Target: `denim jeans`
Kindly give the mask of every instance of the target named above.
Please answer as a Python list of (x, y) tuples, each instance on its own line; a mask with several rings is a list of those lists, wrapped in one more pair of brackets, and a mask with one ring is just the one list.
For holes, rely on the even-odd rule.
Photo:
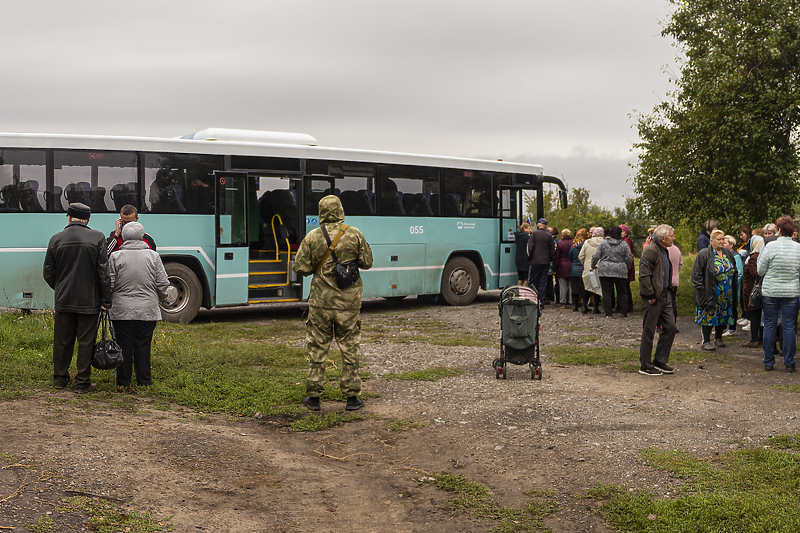
[(764, 365), (773, 366), (776, 360), (773, 353), (777, 335), (778, 319), (780, 318), (783, 341), (783, 355), (785, 366), (795, 365), (794, 359), (796, 348), (795, 323), (798, 311), (798, 297), (776, 298), (763, 296), (763, 312), (764, 330), (763, 335)]

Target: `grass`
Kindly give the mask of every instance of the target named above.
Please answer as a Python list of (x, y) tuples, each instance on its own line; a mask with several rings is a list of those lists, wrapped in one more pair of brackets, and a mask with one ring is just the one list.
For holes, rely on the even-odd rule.
[[(135, 533), (168, 532), (175, 529), (171, 522), (171, 517), (156, 519), (149, 513), (140, 513), (135, 510), (122, 510), (106, 500), (98, 500), (80, 496), (64, 500), (63, 504), (56, 507), (57, 511), (68, 513), (79, 512), (85, 514), (89, 519), (89, 529), (102, 533), (109, 533), (121, 531)], [(45, 529), (41, 531), (55, 531)]]
[[(638, 350), (625, 348), (603, 347), (565, 346), (554, 345), (547, 348), (547, 352), (552, 362), (569, 365), (608, 366), (626, 372), (637, 372), (640, 366)], [(670, 365), (698, 362), (709, 356), (687, 351), (675, 351), (670, 354)]]
[(490, 531), (498, 533), (551, 531), (544, 527), (542, 521), (559, 509), (559, 504), (543, 499), (553, 495), (549, 492), (531, 490), (523, 493), (531, 499), (520, 508), (501, 506), (492, 496), (490, 489), (484, 484), (472, 481), (459, 474), (453, 474), (443, 471), (426, 480), (441, 490), (455, 493), (456, 497), (448, 500), (446, 507), (455, 515), (461, 512), (471, 517), (492, 520), (495, 524)]
[(418, 423), (414, 421), (409, 419), (392, 419), (387, 425), (385, 429), (388, 431), (404, 431), (422, 428), (422, 427), (426, 427), (424, 423)]
[(463, 371), (455, 368), (435, 367), (426, 369), (399, 373), (389, 373), (382, 375), (385, 379), (390, 380), (394, 379), (401, 380), (432, 381), (463, 374)]
[(314, 432), (337, 427), (345, 423), (363, 420), (373, 417), (369, 415), (355, 414), (336, 412), (332, 412), (324, 415), (309, 415), (289, 423), (289, 427), (293, 430), (299, 432)]
[[(750, 448), (727, 452), (713, 460), (694, 457), (683, 452), (650, 449), (642, 452), (642, 458), (650, 467), (667, 472), (684, 483), (673, 496), (661, 498), (647, 491), (629, 491), (621, 487), (602, 485), (590, 490), (589, 497), (609, 500), (602, 505), (600, 512), (609, 526), (620, 533), (726, 532), (748, 533), (763, 532), (788, 533), (800, 530), (800, 503), (796, 496), (800, 487), (800, 457), (793, 453), (769, 448)], [(769, 441), (772, 446), (797, 449), (799, 434), (775, 437)]]

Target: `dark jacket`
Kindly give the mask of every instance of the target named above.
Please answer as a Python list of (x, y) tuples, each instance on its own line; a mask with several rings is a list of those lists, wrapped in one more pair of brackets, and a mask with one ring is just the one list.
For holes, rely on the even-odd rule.
[(527, 252), (529, 265), (539, 265), (550, 264), (554, 256), (555, 250), (555, 246), (552, 234), (543, 229), (537, 229), (531, 233), (528, 241)]
[(581, 277), (583, 272), (583, 265), (580, 260), (579, 257), (581, 249), (584, 243), (582, 242), (575, 244), (574, 242), (570, 249), (569, 255), (571, 260), (572, 260), (571, 277)]
[(572, 265), (572, 261), (570, 258), (570, 250), (574, 239), (563, 239), (556, 244), (555, 256), (553, 263), (553, 270), (556, 277), (563, 278), (567, 278), (571, 277)]
[(108, 268), (105, 236), (99, 231), (88, 228), (84, 223), (72, 222), (62, 231), (54, 235), (49, 242), (43, 267), (43, 276), (48, 285), (55, 290), (55, 311), (88, 314), (99, 313), (101, 304), (110, 309), (111, 303), (110, 279)]
[(515, 262), (517, 271), (528, 271), (529, 267), (527, 256), (527, 245), (530, 234), (524, 231), (516, 231), (514, 233), (516, 248)]
[[(628, 270), (628, 274), (627, 281), (631, 282), (635, 281), (635, 264), (631, 263)], [(622, 239), (628, 245), (633, 255), (634, 253), (634, 246), (632, 241), (628, 235)]]
[(698, 252), (708, 248), (710, 244), (710, 235), (705, 229), (701, 229), (701, 230), (698, 236), (697, 249)]
[(759, 280), (760, 278), (757, 271), (757, 261), (760, 254), (758, 251), (749, 256), (749, 259), (745, 265), (742, 283), (743, 287), (742, 294), (742, 307), (745, 312), (750, 312), (761, 308), (753, 308), (749, 306), (750, 298), (755, 282)]
[[(694, 287), (694, 297), (696, 306), (709, 312), (715, 312), (716, 306), (716, 299), (714, 257), (713, 256), (714, 252), (713, 247), (710, 246), (700, 251), (697, 256), (693, 267), (691, 276)], [(735, 261), (730, 251), (723, 249), (723, 252), (733, 266), (734, 272), (732, 283), (733, 305), (737, 304), (738, 280), (738, 274)]]
[[(670, 261), (664, 257), (664, 248), (657, 243), (653, 243), (646, 248), (641, 255), (639, 267), (639, 282), (640, 294), (643, 300), (659, 299), (664, 289), (666, 288), (674, 292), (675, 288), (672, 284), (672, 266)], [(664, 275), (665, 267), (669, 269), (669, 286), (664, 288)]]

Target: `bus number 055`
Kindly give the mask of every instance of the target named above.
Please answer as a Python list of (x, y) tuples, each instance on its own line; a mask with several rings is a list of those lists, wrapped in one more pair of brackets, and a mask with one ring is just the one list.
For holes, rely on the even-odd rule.
[(423, 234), (423, 226), (419, 225), (421, 226), (410, 226), (410, 234)]

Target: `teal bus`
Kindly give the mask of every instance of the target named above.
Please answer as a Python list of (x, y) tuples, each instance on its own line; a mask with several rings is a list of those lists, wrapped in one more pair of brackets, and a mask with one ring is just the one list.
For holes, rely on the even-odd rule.
[(523, 220), (526, 199), (536, 196), (537, 218), (543, 216), (543, 185), (555, 184), (566, 207), (566, 188), (560, 179), (544, 175), (541, 166), (508, 162), (321, 147), (308, 135), (213, 128), (175, 139), (43, 134), (0, 134), (0, 306), (28, 310), (53, 308), (53, 292), (42, 279), (42, 265), (49, 238), (66, 225), (66, 209), (70, 202), (85, 202), (93, 211), (89, 226), (110, 235), (122, 205), (134, 205), (147, 232), (153, 237), (172, 285), (162, 307), (164, 320), (190, 322), (201, 308), (301, 301), (308, 296), (309, 284), (291, 271), (294, 254), (304, 235), (318, 226), (318, 200), (332, 193), (341, 199), (348, 223), (361, 229), (373, 249), (374, 267), (363, 273), (364, 297), (403, 298), (412, 294), (430, 300), (439, 298), (451, 305), (469, 305), (479, 289), (497, 289), (517, 281), (513, 232)]

